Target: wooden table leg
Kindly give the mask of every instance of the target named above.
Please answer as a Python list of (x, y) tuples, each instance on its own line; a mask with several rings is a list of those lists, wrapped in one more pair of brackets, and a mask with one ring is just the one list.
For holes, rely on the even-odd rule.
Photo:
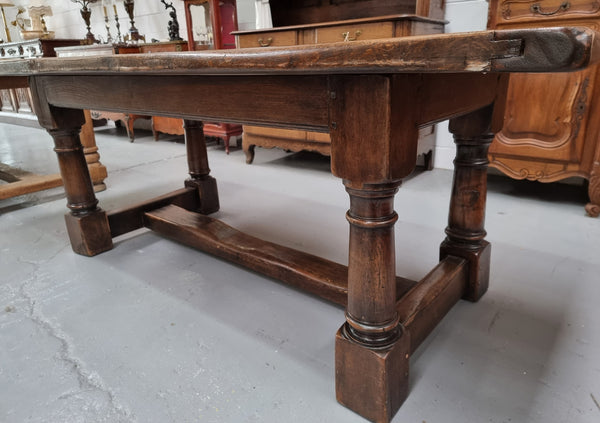
[(216, 179), (211, 176), (208, 161), (207, 151), (202, 122), (189, 120), (184, 120), (185, 140), (190, 178), (185, 181), (185, 186), (190, 187), (197, 188), (200, 199), (200, 206), (197, 211), (203, 214), (209, 214), (218, 211), (220, 207)]
[(413, 103), (396, 101), (396, 94), (402, 94), (402, 98), (416, 98), (418, 81), (411, 77), (341, 76), (330, 80), (330, 102), (332, 170), (335, 175), (343, 179), (350, 198), (350, 208), (347, 214), (350, 227), (348, 279), (348, 293), (346, 321), (337, 333), (335, 349), (336, 365), (336, 392), (338, 401), (367, 419), (376, 422), (388, 422), (406, 398), (408, 391), (408, 369), (410, 350), (410, 336), (400, 323), (396, 303), (397, 297), (395, 281), (396, 273), (394, 227), (397, 217), (393, 207), (395, 194), (401, 182), (415, 167), (417, 154), (418, 129), (414, 122), (415, 108)]
[(84, 114), (82, 110), (59, 108), (49, 105), (47, 101), (43, 78), (39, 80), (32, 80), (31, 87), (39, 122), (49, 133), (54, 141), (61, 174), (67, 199), (67, 203), (70, 213), (65, 216), (66, 224), (72, 248), (76, 253), (88, 256), (96, 255), (113, 247), (110, 229), (106, 213), (101, 209), (97, 207), (98, 201), (95, 196), (94, 190), (79, 135), (85, 120)]
[(346, 182), (351, 204), (346, 217), (350, 224), (350, 257), (348, 271), (348, 301), (346, 313), (346, 322), (338, 331), (336, 337), (336, 394), (339, 402), (373, 422), (388, 422), (408, 395), (408, 371), (410, 348), (409, 336), (399, 323), (396, 301), (394, 227), (397, 217), (393, 207), (394, 197), (400, 182), (359, 188), (352, 187)]
[(48, 128), (48, 132), (53, 137), (67, 199), (67, 206), (71, 211), (65, 217), (67, 229), (73, 250), (77, 253), (88, 256), (92, 256), (112, 248), (112, 241), (106, 213), (97, 206), (98, 201), (95, 196), (93, 187), (83, 151), (79, 138), (80, 127), (62, 127), (60, 128)]
[(450, 121), (449, 129), (454, 135), (457, 150), (456, 154), (454, 175), (449, 214), (449, 222), (446, 231), (447, 236), (440, 249), (441, 258), (451, 255), (464, 258), (470, 262), (468, 284), (463, 298), (472, 301), (478, 301), (488, 288), (491, 245), (484, 239), (486, 232), (484, 228), (487, 188), (488, 149), (493, 139), (494, 134), (491, 128), (493, 112), (493, 106), (489, 106)]

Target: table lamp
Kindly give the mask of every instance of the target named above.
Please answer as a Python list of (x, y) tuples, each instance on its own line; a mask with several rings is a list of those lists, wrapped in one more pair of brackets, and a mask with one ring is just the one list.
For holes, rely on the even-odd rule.
[(0, 11), (2, 16), (6, 37), (6, 42), (11, 42), (11, 39), (8, 26), (6, 20), (4, 9), (4, 7), (13, 7), (15, 6), (13, 2), (9, 0), (0, 0)]

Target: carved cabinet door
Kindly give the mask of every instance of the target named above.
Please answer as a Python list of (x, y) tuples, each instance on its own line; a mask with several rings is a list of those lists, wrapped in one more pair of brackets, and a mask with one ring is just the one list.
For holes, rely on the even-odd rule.
[(514, 75), (510, 80), (508, 97), (503, 130), (498, 134), (490, 149), (491, 165), (503, 171), (511, 177), (549, 182), (572, 176), (586, 176), (587, 172), (581, 169), (585, 147), (585, 140), (596, 76), (598, 68), (593, 67), (577, 73), (537, 74)]
[[(600, 106), (597, 93), (600, 89), (600, 72), (596, 66), (581, 72), (549, 75), (519, 74), (511, 77), (503, 131), (497, 135), (490, 148), (490, 164), (513, 178), (551, 182), (574, 176), (587, 178), (589, 182), (588, 192), (591, 202), (585, 206), (590, 216), (600, 216)], [(532, 27), (583, 26), (600, 31), (600, 0), (490, 0), (488, 29), (512, 29)]]

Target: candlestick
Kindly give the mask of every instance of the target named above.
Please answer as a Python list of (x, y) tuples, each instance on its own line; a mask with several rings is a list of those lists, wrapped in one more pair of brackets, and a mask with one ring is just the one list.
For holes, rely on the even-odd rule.
[(124, 37), (125, 41), (130, 41), (137, 42), (141, 40), (145, 40), (145, 36), (139, 34), (139, 32), (134, 23), (134, 0), (124, 0), (124, 6), (129, 17), (131, 26), (129, 30), (129, 34)]
[(106, 43), (108, 44), (112, 43), (113, 40), (112, 37), (110, 30), (110, 26), (108, 14), (106, 6), (103, 6), (104, 13), (105, 29), (106, 27), (107, 36)]
[(122, 36), (120, 30), (120, 26), (117, 9), (116, 4), (113, 3), (113, 7), (115, 20), (115, 24), (117, 31), (117, 42), (119, 42), (119, 44), (122, 40)]
[(82, 17), (86, 25), (87, 31), (86, 37), (89, 43), (95, 43), (99, 42), (91, 31), (90, 22), (91, 15), (91, 11), (88, 7), (88, 5), (92, 4), (97, 2), (99, 0), (71, 0), (72, 2), (80, 4), (82, 7), (80, 11)]

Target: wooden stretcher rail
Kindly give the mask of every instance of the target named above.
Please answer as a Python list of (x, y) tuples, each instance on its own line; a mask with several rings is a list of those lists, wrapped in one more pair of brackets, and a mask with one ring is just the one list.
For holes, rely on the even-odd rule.
[[(239, 231), (216, 219), (186, 210), (173, 204), (158, 209), (146, 212), (144, 216), (145, 226), (164, 236), (200, 250), (225, 259), (286, 283), (339, 305), (345, 306), (347, 302), (347, 292), (348, 270), (346, 266), (309, 254), (256, 238)], [(410, 290), (416, 283), (401, 277), (396, 277), (398, 297)]]
[(35, 174), (10, 167), (0, 163), (0, 179), (9, 183), (5, 184), (0, 184), (0, 200), (39, 191), (58, 187), (62, 185), (62, 179), (60, 174), (42, 175)]
[(135, 230), (144, 227), (144, 213), (171, 204), (179, 206), (189, 210), (193, 210), (197, 209), (200, 203), (197, 190), (193, 188), (184, 188), (179, 190), (141, 203), (136, 205), (111, 211), (107, 214), (108, 222), (110, 226), (111, 235), (113, 238)]
[(468, 263), (465, 259), (452, 256), (447, 256), (426, 276), (399, 300), (397, 304), (400, 322), (410, 331), (410, 350), (412, 354), (452, 307), (464, 295), (468, 278)]

